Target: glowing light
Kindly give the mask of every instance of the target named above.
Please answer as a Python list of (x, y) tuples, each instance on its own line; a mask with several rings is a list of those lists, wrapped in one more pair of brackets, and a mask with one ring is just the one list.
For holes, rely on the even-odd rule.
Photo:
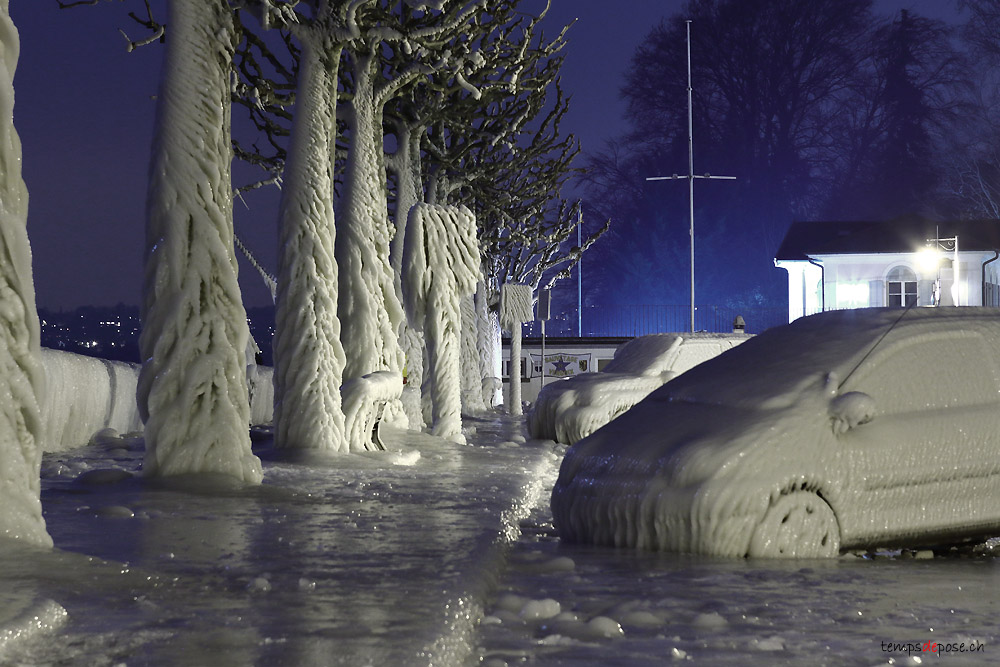
[(935, 247), (927, 246), (917, 251), (917, 263), (924, 272), (932, 272), (937, 270), (941, 259), (941, 252)]
[(836, 290), (837, 308), (859, 308), (869, 306), (869, 295), (870, 289), (867, 282), (858, 282), (856, 283), (842, 283), (837, 285)]

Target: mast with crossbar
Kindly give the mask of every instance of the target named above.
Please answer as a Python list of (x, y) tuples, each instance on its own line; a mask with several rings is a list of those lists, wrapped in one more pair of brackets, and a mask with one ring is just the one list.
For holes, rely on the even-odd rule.
[(688, 176), (677, 175), (667, 176), (647, 177), (646, 181), (673, 180), (683, 178), (688, 179), (689, 189), (690, 283), (690, 331), (695, 332), (695, 264), (694, 245), (695, 241), (694, 230), (694, 179), (727, 180), (735, 180), (735, 176), (715, 176), (710, 174), (694, 175), (693, 137), (692, 86), (691, 63), (691, 40), (690, 35), (691, 21), (687, 19), (686, 24), (687, 50), (687, 77), (688, 81), (687, 92), (688, 128)]

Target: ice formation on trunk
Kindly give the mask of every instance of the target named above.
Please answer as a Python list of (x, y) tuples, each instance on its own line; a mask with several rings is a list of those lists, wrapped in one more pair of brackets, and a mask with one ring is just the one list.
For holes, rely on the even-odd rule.
[(401, 375), (391, 371), (377, 371), (370, 374), (347, 381), (341, 389), (346, 425), (346, 435), (350, 451), (370, 451), (384, 448), (376, 439), (376, 430), (380, 421), (387, 420), (386, 410), (388, 406), (399, 400), (403, 388)]
[(487, 287), (485, 281), (480, 281), (477, 285), (477, 291), (475, 297), (479, 358), (480, 373), (482, 377), (483, 397), (486, 407), (491, 408), (502, 402), (502, 347), (500, 326), (497, 312), (489, 308)]
[(392, 158), (394, 163), (397, 180), (396, 203), (393, 235), (390, 250), (390, 261), (397, 284), (397, 291), (401, 304), (403, 299), (400, 282), (402, 271), (402, 258), (405, 241), (406, 223), (410, 209), (422, 201), (420, 146), (423, 133), (414, 129), (401, 120), (397, 122), (397, 149)]
[(461, 318), (460, 301), (463, 296), (471, 295), (479, 278), (480, 257), (474, 216), (467, 208), (420, 204), (411, 209), (407, 224), (403, 266), (403, 278), (406, 310), (410, 325), (422, 328), (425, 333), (428, 356), (428, 381), (432, 404), (432, 433), (464, 443), (461, 431)]
[(476, 306), (473, 293), (462, 297), (460, 302), (461, 318), (460, 340), (461, 344), (461, 392), (463, 409), (468, 413), (482, 413), (486, 408), (483, 398), (483, 377), (480, 364), (480, 354), (478, 348), (478, 332)]
[(39, 362), (39, 329), (31, 270), (31, 253), (26, 230), (28, 195), (21, 173), (21, 145), (13, 123), (14, 90), (13, 79), (19, 54), (19, 35), (10, 17), (8, 0), (0, 0), (0, 149), (0, 396), (4, 397), (0, 405), (0, 536), (46, 547), (52, 546), (41, 511), (39, 473), (44, 426), (40, 418), (39, 401), (44, 381)]
[(292, 144), (286, 167), (280, 217), (279, 272), (274, 343), (275, 381), (275, 443), (277, 447), (348, 451), (340, 388), (346, 361), (340, 337), (340, 323), (337, 313), (338, 276), (334, 252), (333, 163), (336, 91), (340, 49), (323, 49), (321, 35), (303, 34)]
[[(397, 118), (395, 130), (397, 135), (397, 148), (392, 160), (397, 182), (392, 241), (390, 248), (390, 263), (392, 268), (396, 293), (400, 303), (404, 302), (403, 290), (401, 280), (406, 224), (408, 213), (412, 207), (420, 202), (422, 195), (420, 149), (421, 131)], [(406, 383), (402, 396), (403, 407), (408, 419), (409, 429), (421, 430), (425, 424), (421, 387), (424, 377), (423, 373), (425, 348), (423, 333), (404, 320), (398, 341), (403, 352)]]
[(340, 285), (338, 309), (346, 358), (344, 377), (347, 381), (382, 369), (401, 373), (404, 362), (398, 339), (403, 313), (396, 294), (389, 256), (390, 235), (386, 202), (384, 170), (382, 166), (382, 100), (376, 98), (374, 77), (379, 59), (375, 48), (367, 52), (357, 50), (352, 61), (355, 89), (349, 116), (350, 140), (342, 197), (337, 213), (338, 226), (335, 251)]
[(532, 291), (530, 285), (506, 284), (502, 286), (501, 295), (500, 321), (503, 328), (511, 332), (509, 375), (510, 392), (508, 410), (509, 414), (516, 415), (522, 414), (521, 397), (520, 365), (521, 355), (521, 323), (532, 320)]
[(262, 481), (261, 462), (252, 454), (249, 433), (249, 402), (244, 355), (249, 331), (239, 288), (232, 227), (229, 124), (230, 70), (234, 26), (230, 8), (224, 0), (170, 0), (168, 19), (172, 31), (167, 44), (158, 106), (147, 209), (143, 328), (139, 343), (144, 362), (136, 395), (146, 432), (145, 474), (223, 473), (249, 483)]

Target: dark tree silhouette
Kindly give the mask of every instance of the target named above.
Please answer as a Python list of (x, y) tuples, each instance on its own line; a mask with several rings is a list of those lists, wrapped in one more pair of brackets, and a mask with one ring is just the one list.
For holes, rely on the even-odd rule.
[(938, 139), (949, 120), (964, 105), (960, 96), (965, 86), (965, 63), (950, 41), (951, 31), (942, 23), (917, 16), (904, 9), (893, 21), (874, 28), (870, 49), (852, 84), (852, 94), (845, 98), (844, 111), (834, 125), (835, 169), (831, 176), (831, 193), (823, 210), (825, 217), (890, 219), (906, 213), (927, 212), (933, 203), (928, 197), (938, 186), (944, 173), (938, 159)]
[(690, 0), (684, 10), (655, 27), (634, 55), (622, 92), (628, 101), (629, 133), (587, 162), (590, 200), (610, 204), (607, 214), (615, 218), (614, 235), (603, 247), (615, 249), (606, 265), (616, 279), (604, 283), (637, 301), (684, 303), (687, 274), (687, 191), (677, 183), (644, 184), (645, 177), (687, 172), (686, 20), (691, 20), (695, 172), (734, 175), (736, 182), (696, 184), (696, 274), (698, 302), (746, 308), (784, 305), (785, 274), (773, 268), (773, 255), (791, 219), (822, 217), (886, 217), (920, 207), (920, 194), (929, 192), (940, 178), (933, 156), (940, 129), (956, 107), (961, 85), (960, 62), (943, 25), (904, 11), (894, 21), (874, 16), (872, 0)]

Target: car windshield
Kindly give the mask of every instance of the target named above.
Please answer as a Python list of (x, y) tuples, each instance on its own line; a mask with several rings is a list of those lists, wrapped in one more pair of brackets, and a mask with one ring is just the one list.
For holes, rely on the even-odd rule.
[(782, 407), (792, 404), (805, 392), (823, 390), (829, 376), (836, 386), (845, 379), (899, 317), (901, 311), (864, 311), (836, 311), (798, 320), (790, 325), (769, 330), (709, 361), (694, 368), (668, 383), (660, 391), (672, 400), (755, 408)]

